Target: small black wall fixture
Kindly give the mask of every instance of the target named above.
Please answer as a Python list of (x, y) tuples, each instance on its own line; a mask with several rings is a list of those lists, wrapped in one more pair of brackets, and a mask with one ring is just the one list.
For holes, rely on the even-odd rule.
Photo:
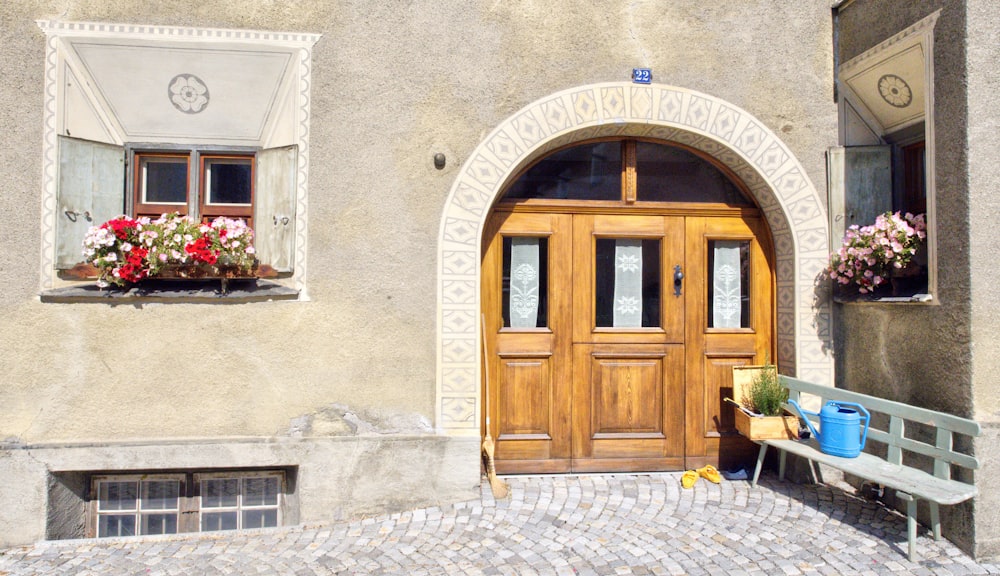
[(444, 169), (446, 162), (446, 158), (444, 154), (439, 152), (434, 155), (433, 159), (435, 168), (439, 170)]

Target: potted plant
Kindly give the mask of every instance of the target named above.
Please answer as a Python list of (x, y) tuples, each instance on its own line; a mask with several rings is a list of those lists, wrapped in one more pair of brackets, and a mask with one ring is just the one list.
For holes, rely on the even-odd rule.
[(774, 439), (798, 439), (799, 422), (797, 417), (786, 413), (783, 407), (788, 397), (788, 391), (779, 381), (776, 367), (768, 362), (764, 365), (746, 366), (737, 366), (733, 368), (734, 395), (737, 400), (735, 411), (736, 429), (744, 436), (751, 440)]
[(243, 220), (220, 217), (209, 223), (200, 222), (191, 217), (172, 213), (153, 220), (147, 217), (133, 218), (119, 216), (100, 225), (90, 228), (83, 242), (83, 254), (86, 261), (96, 267), (99, 274), (97, 285), (103, 288), (113, 285), (124, 287), (148, 278), (188, 278), (193, 279), (254, 277), (257, 265), (253, 243), (253, 232)]
[(887, 212), (878, 216), (874, 224), (862, 227), (851, 225), (846, 232), (840, 249), (831, 255), (828, 274), (842, 292), (855, 291), (860, 295), (870, 294), (882, 287), (891, 285), (892, 278), (903, 273), (913, 258), (926, 235), (925, 218), (923, 214), (918, 215)]

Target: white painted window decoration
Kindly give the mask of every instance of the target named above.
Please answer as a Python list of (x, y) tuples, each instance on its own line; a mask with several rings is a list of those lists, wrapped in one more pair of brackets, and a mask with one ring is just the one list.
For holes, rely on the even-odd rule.
[(304, 213), (308, 155), (311, 49), (320, 36), (314, 34), (54, 21), (38, 21), (47, 38), (42, 247), (43, 289), (55, 288), (61, 280), (78, 278), (83, 272), (80, 245), (89, 228), (122, 215), (155, 217), (175, 211), (202, 219), (223, 215), (253, 222), (258, 260), (302, 289), (306, 237)]

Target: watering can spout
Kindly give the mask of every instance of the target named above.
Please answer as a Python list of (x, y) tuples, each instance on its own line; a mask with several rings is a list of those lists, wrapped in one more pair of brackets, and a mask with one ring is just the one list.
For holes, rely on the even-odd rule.
[(788, 404), (790, 405), (798, 412), (800, 419), (804, 421), (813, 437), (818, 440), (820, 436), (819, 433), (814, 426), (812, 422), (808, 417), (808, 415), (819, 416), (819, 413), (805, 410), (794, 400), (788, 400)]
[[(806, 423), (810, 431), (819, 443), (820, 449), (824, 453), (847, 458), (858, 457), (865, 444), (870, 422), (870, 414), (864, 407), (856, 403), (830, 401), (823, 407), (819, 413), (807, 411), (800, 407), (796, 401), (790, 399), (788, 404), (792, 406)], [(816, 430), (808, 415), (818, 416), (820, 423), (820, 431)], [(863, 413), (863, 429), (860, 429), (862, 418)]]

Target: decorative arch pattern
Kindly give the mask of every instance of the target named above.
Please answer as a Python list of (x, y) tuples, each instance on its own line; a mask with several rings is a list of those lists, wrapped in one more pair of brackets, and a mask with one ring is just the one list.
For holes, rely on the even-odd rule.
[(706, 94), (667, 85), (639, 85), (622, 82), (576, 87), (542, 98), (510, 116), (482, 141), (463, 165), (445, 203), (438, 241), (438, 300), (436, 423), (442, 433), (459, 436), (480, 434), (480, 387), (481, 351), (479, 345), (481, 239), (484, 221), (505, 185), (529, 163), (566, 144), (606, 136), (644, 137), (689, 145), (714, 157), (738, 175), (752, 192), (769, 225), (774, 242), (776, 261), (778, 365), (782, 372), (816, 382), (831, 384), (833, 367), (829, 353), (831, 312), (828, 294), (816, 289), (815, 280), (827, 263), (829, 229), (823, 200), (791, 151), (765, 124), (737, 106)]

